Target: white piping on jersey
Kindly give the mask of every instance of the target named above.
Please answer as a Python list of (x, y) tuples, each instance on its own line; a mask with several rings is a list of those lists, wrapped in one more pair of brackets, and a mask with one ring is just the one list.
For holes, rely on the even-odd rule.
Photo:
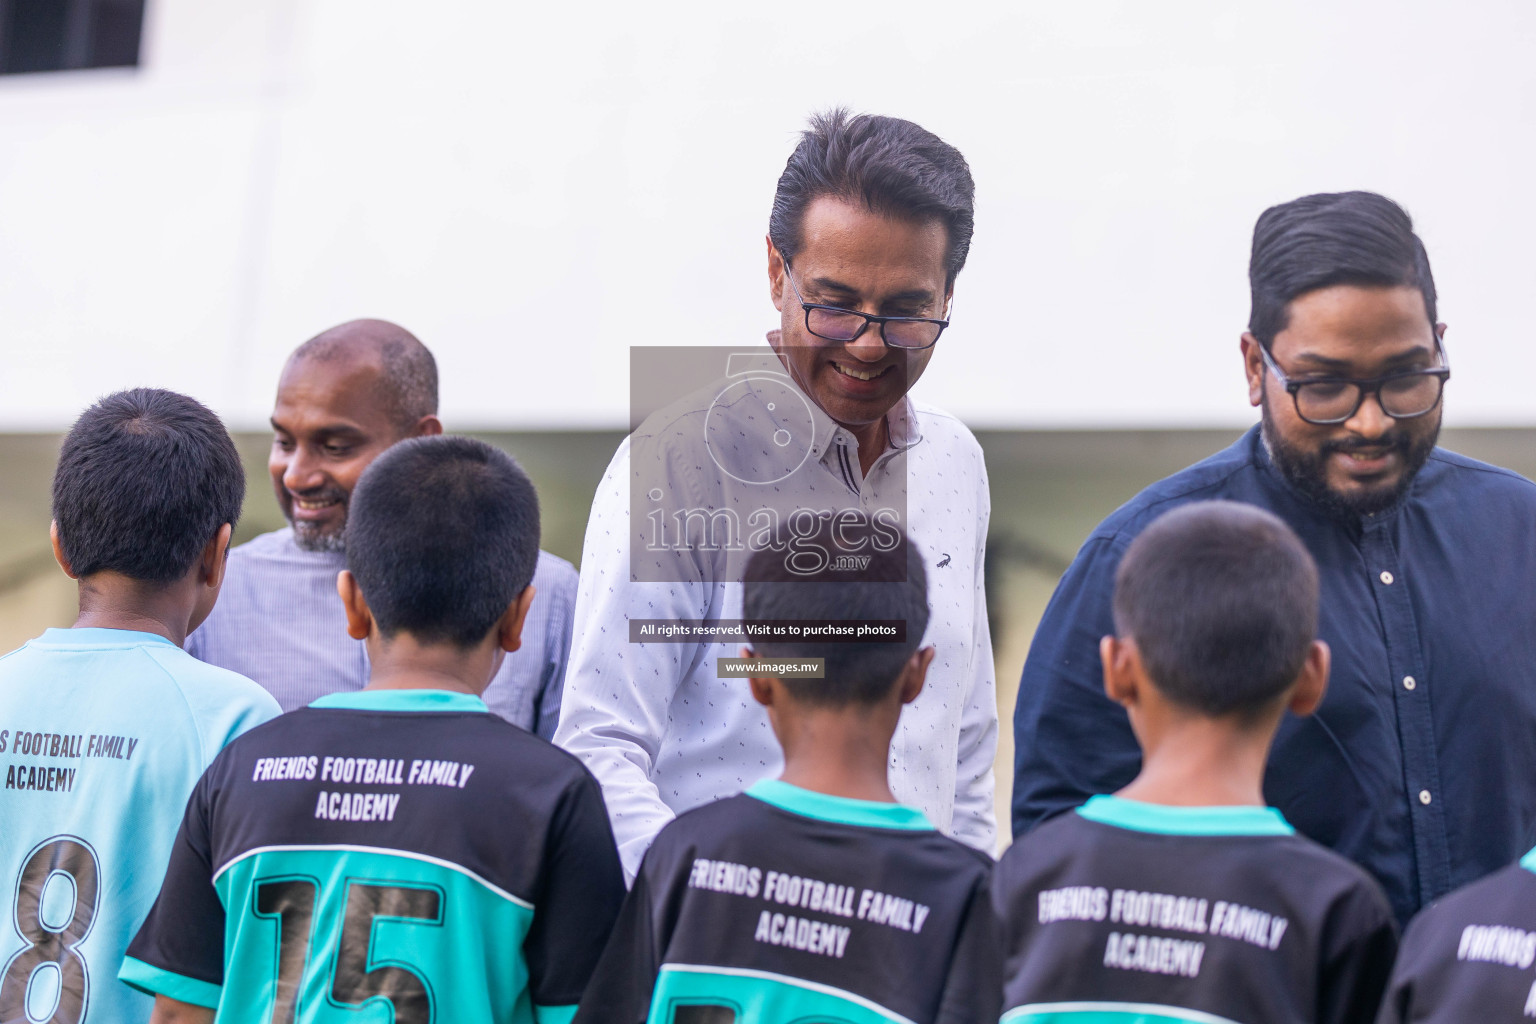
[(306, 851), (337, 851), (379, 854), (413, 859), (449, 869), (464, 875), (504, 899), (518, 906), (531, 911), (535, 909), (533, 904), (510, 893), (472, 871), (456, 863), (427, 855), (404, 850), (343, 844), (317, 844), (313, 845), (281, 845), (267, 846), (250, 849), (231, 859), (215, 871), (211, 881), (216, 882), (219, 877), (240, 861), (265, 852)]
[(661, 972), (671, 971), (749, 977), (763, 979), (836, 997), (883, 1015), (895, 1024), (915, 1024), (912, 1021), (879, 1004), (851, 992), (810, 981), (759, 970), (718, 966), (663, 963)]
[(1101, 1001), (1079, 1001), (1024, 1005), (1010, 1010), (1002, 1016), (1001, 1023), (1005, 1024), (1035, 1015), (1104, 1012), (1128, 1014), (1150, 1014), (1183, 1024), (1240, 1024), (1229, 1019), (1187, 1008), (1153, 1004)]

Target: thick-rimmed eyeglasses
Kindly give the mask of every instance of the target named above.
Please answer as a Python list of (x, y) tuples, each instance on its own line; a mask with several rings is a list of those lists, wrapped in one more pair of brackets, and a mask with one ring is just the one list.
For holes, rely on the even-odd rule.
[(1367, 395), (1374, 394), (1384, 413), (1394, 419), (1410, 419), (1430, 413), (1440, 402), (1445, 382), (1451, 375), (1443, 344), (1437, 338), (1437, 347), (1443, 364), (1439, 367), (1398, 372), (1367, 379), (1341, 378), (1310, 378), (1298, 381), (1289, 379), (1274, 361), (1266, 346), (1259, 344), (1264, 363), (1293, 399), (1298, 417), (1315, 425), (1335, 425), (1346, 422), (1355, 415)]
[(882, 340), (889, 347), (910, 350), (919, 350), (932, 347), (950, 322), (946, 319), (871, 315), (842, 307), (806, 302), (794, 281), (786, 260), (785, 275), (804, 310), (807, 330), (814, 336), (833, 341), (846, 343), (856, 340), (873, 324), (879, 325)]

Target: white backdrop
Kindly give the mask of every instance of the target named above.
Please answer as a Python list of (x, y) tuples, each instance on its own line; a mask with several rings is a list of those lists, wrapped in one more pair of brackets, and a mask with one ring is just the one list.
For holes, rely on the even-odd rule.
[(450, 425), (506, 428), (620, 426), (627, 420), (627, 345), (754, 342), (771, 323), (762, 239), (773, 185), (808, 111), (838, 103), (918, 120), (966, 153), (978, 183), (978, 231), (949, 332), (920, 391), (980, 427), (1233, 425), (1249, 421), (1235, 345), (1247, 315), (1246, 260), (1252, 221), (1265, 206), (1309, 191), (1372, 188), (1399, 199), (1415, 217), (1435, 264), (1454, 367), (1449, 422), (1536, 426), (1536, 357), (1526, 313), (1535, 282), (1536, 10), (1526, 4), (1129, 2), (677, 4), (355, 0), (151, 0), (142, 69), (0, 78), (0, 429), (59, 429), (96, 395), (140, 382), (188, 390), (245, 428), (263, 425), (283, 354), (319, 329), (359, 315), (398, 319), (438, 353)]

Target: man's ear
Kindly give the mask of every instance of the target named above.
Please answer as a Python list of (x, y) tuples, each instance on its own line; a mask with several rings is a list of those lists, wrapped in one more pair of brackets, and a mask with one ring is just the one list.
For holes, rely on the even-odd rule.
[(1244, 332), (1241, 337), (1240, 346), (1243, 358), (1245, 374), (1248, 385), (1248, 396), (1251, 405), (1256, 407), (1261, 404), (1263, 395), (1265, 370), (1260, 342), (1250, 332)]
[(69, 561), (63, 550), (58, 527), (57, 521), (53, 520), (50, 525), (50, 538), (53, 553), (56, 561), (67, 576), (72, 579), (78, 579), (77, 575), (73, 570)]
[(342, 570), (337, 576), (337, 590), (346, 612), (348, 636), (357, 640), (365, 640), (373, 633), (373, 616), (360, 587), (349, 570)]
[(409, 435), (411, 437), (421, 437), (441, 435), (444, 431), (442, 423), (435, 414), (429, 414), (420, 418)]
[(928, 671), (936, 652), (935, 647), (931, 645), (915, 651), (904, 666), (899, 684), (902, 704), (910, 704), (919, 696), (925, 682)]
[(1326, 692), (1331, 666), (1331, 651), (1327, 644), (1320, 640), (1315, 640), (1309, 650), (1296, 685), (1287, 704), (1289, 711), (1299, 716), (1307, 716), (1313, 714), (1321, 703)]
[(500, 649), (509, 653), (514, 652), (520, 648), (522, 642), (521, 636), (528, 611), (536, 591), (530, 583), (510, 604), (498, 624)]
[(785, 263), (781, 255), (770, 238), (765, 236), (768, 258), (768, 274), (770, 281), (770, 294), (774, 307), (782, 312), (785, 299), (784, 286)]
[(1128, 709), (1140, 701), (1141, 660), (1139, 650), (1132, 638), (1121, 639), (1113, 635), (1106, 635), (1099, 641), (1105, 694), (1113, 701)]
[(226, 523), (221, 526), (219, 532), (205, 547), (200, 558), (200, 583), (211, 589), (218, 589), (222, 584), (227, 564), (227, 559), (232, 533), (232, 524)]

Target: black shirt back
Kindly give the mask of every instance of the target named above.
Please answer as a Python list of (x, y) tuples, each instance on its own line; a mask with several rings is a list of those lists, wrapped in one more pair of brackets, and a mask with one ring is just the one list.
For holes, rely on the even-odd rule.
[(798, 1020), (835, 1021), (850, 1024), (974, 1024), (998, 1019), (999, 955), (988, 893), (991, 858), (940, 834), (913, 808), (826, 796), (770, 779), (740, 795), (687, 812), (663, 829), (647, 855), (576, 1019), (579, 1024), (768, 1024)]
[(1422, 911), (1409, 925), (1379, 1019), (1382, 1024), (1405, 1022), (1437, 1022), (1500, 1021), (1536, 1017), (1536, 983), (1531, 968), (1536, 962), (1536, 851), (1530, 852), (1520, 862), (1454, 892)]
[(229, 1024), (374, 1018), (406, 1024), (451, 1020), (456, 1024), (525, 1024), (574, 1012), (623, 898), (622, 874), (599, 788), (577, 759), (493, 715), (479, 698), (437, 690), (367, 690), (331, 695), (252, 730), (228, 746), (211, 765), (192, 793), (159, 897), (128, 952), (121, 978), (141, 989), (214, 1009)]
[(1006, 936), (1005, 1021), (1143, 1019), (1140, 1015), (1212, 1022), (1350, 1022), (1370, 1021), (1376, 1010), (1396, 950), (1396, 925), (1381, 888), (1359, 867), (1297, 834), (1274, 809), (1251, 807), (1170, 807), (1101, 796), (1023, 836), (1004, 855), (994, 876), (994, 900)]

